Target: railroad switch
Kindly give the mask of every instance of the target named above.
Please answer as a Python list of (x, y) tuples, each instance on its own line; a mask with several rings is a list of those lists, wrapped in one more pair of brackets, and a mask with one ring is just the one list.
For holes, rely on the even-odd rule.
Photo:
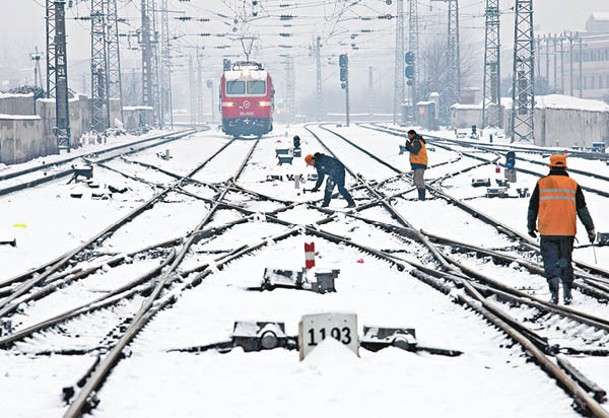
[(472, 179), (472, 187), (488, 187), (491, 185), (490, 178), (481, 178), (477, 179)]
[(337, 269), (331, 270), (318, 270), (314, 272), (315, 280), (311, 282), (307, 278), (307, 269), (296, 270), (274, 269), (266, 268), (264, 272), (263, 281), (259, 287), (251, 287), (247, 290), (254, 290), (258, 291), (280, 289), (306, 290), (322, 294), (332, 292), (336, 292), (335, 284), (335, 280), (341, 272)]
[(375, 352), (388, 347), (396, 347), (411, 352), (427, 352), (431, 354), (448, 356), (453, 357), (463, 354), (461, 351), (431, 347), (426, 347), (419, 345), (416, 339), (416, 333), (414, 328), (388, 328), (364, 326), (364, 334), (360, 341), (361, 347), (370, 351)]
[(505, 187), (509, 188), (510, 186), (510, 184), (508, 180), (504, 179), (495, 179), (496, 182), (499, 187)]
[(168, 350), (172, 351), (200, 353), (211, 350), (215, 350), (221, 353), (227, 353), (238, 347), (242, 348), (245, 352), (254, 352), (282, 348), (290, 350), (296, 350), (298, 345), (296, 337), (287, 336), (285, 332), (285, 324), (281, 322), (241, 321), (235, 321), (231, 340), (222, 342), (214, 343), (203, 346), (198, 346), (181, 349)]
[(516, 190), (519, 196), (519, 197), (523, 198), (528, 197), (530, 196), (529, 189), (527, 188), (517, 188)]
[(507, 187), (488, 187), (486, 191), (486, 193), (485, 197), (490, 198), (498, 197), (501, 198), (507, 198), (508, 196), (508, 191)]
[(281, 322), (256, 322), (238, 321), (234, 323), (232, 339), (234, 347), (241, 347), (246, 352), (268, 350), (276, 348), (296, 348), (293, 339), (291, 340), (285, 333), (285, 325)]
[(79, 178), (83, 176), (86, 181), (93, 179), (93, 167), (91, 166), (78, 167), (73, 165), (71, 166), (73, 174), (71, 178), (68, 182), (68, 185), (69, 184), (74, 181), (75, 183), (79, 182)]

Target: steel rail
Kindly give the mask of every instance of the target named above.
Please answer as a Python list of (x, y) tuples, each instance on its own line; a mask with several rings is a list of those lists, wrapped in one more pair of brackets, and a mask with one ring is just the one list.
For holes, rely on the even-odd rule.
[[(180, 186), (182, 182), (202, 169), (214, 158), (235, 141), (229, 141), (204, 162), (194, 169), (181, 180), (166, 188), (143, 204), (129, 213), (94, 236), (78, 247), (69, 251), (51, 262), (46, 264), (45, 268), (39, 267), (35, 271), (42, 271), (40, 275), (36, 277), (34, 272), (27, 273), (23, 276), (31, 276), (9, 296), (0, 301), (0, 318), (15, 310), (18, 305), (12, 302), (67, 264), (75, 255), (83, 251), (93, 245), (102, 241), (111, 235), (122, 226), (129, 222), (159, 201), (164, 196), (175, 189)], [(19, 276), (8, 280), (8, 282), (12, 282), (19, 281)]]
[[(65, 413), (63, 418), (71, 418), (80, 417), (84, 411), (92, 406), (88, 402), (93, 392), (99, 389), (112, 369), (120, 359), (122, 351), (141, 330), (146, 323), (159, 311), (152, 309), (166, 284), (171, 280), (171, 276), (181, 263), (195, 240), (195, 236), (191, 235), (185, 242), (173, 261), (165, 271), (152, 292), (135, 315), (134, 319), (116, 345), (109, 351), (78, 394)], [(238, 169), (222, 192), (218, 200), (221, 201), (244, 169), (259, 141), (258, 139), (251, 148)], [(217, 202), (210, 210), (201, 222), (196, 226), (195, 231), (202, 230), (211, 219), (220, 206), (221, 202)]]

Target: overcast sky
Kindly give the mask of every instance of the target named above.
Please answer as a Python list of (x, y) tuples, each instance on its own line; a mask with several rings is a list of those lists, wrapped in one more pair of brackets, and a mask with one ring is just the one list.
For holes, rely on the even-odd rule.
[[(1, 9), (0, 18), (0, 64), (12, 66), (16, 64), (21, 65), (27, 63), (27, 59), (19, 59), (19, 56), (27, 58), (34, 46), (44, 47), (44, 0), (0, 0)], [(587, 19), (593, 11), (609, 11), (609, 0), (534, 0), (535, 14), (535, 24), (538, 30), (546, 32), (559, 32), (563, 30), (582, 30)], [(86, 32), (87, 22), (79, 22), (71, 26), (70, 41), (73, 45), (72, 56), (77, 59), (86, 58), (88, 51), (88, 46), (85, 41), (87, 36)], [(484, 0), (461, 0), (462, 14), (462, 25), (467, 26), (473, 26), (474, 21), (479, 26), (482, 22), (481, 18), (473, 18), (472, 15), (479, 15), (483, 14)], [(218, 0), (191, 0), (192, 4), (204, 5), (208, 9), (214, 9), (214, 3), (222, 3)], [(505, 13), (502, 23), (507, 34), (509, 29), (513, 24), (513, 15)], [(428, 13), (428, 9), (431, 4), (438, 5), (428, 0), (418, 2), (421, 14)], [(500, 5), (501, 9), (509, 12), (509, 7), (513, 6), (515, 0), (501, 0)], [(365, 2), (378, 9), (383, 0), (365, 0)], [(308, 0), (297, 0), (296, 3), (306, 3)], [(86, 12), (86, 8), (81, 6), (82, 11)], [(504, 39), (504, 44), (508, 43), (508, 39)], [(484, 36), (482, 31), (479, 36)]]
[[(31, 75), (33, 66), (29, 55), (37, 45), (42, 52), (45, 48), (44, 0), (0, 0), (0, 67), (19, 70), (23, 77)], [(375, 65), (378, 70), (379, 83), (384, 82), (390, 88), (389, 80), (393, 79), (392, 50), (395, 44), (394, 30), (396, 21), (377, 21), (371, 22), (345, 21), (339, 29), (346, 33), (358, 25), (365, 24), (374, 29), (374, 33), (363, 35), (355, 41), (361, 49), (349, 51), (351, 42), (326, 48), (322, 53), (327, 55), (339, 53), (341, 47), (350, 53), (351, 63), (360, 67), (362, 80), (367, 80), (367, 65)], [(609, 12), (609, 0), (534, 0), (535, 26), (537, 31), (550, 33), (583, 30), (587, 20), (593, 11)], [(313, 33), (323, 27), (322, 31), (329, 32), (329, 25), (323, 17), (337, 8), (331, 0), (261, 0), (261, 4), (276, 7), (280, 4), (294, 4), (300, 7), (298, 14), (308, 14), (310, 18), (319, 20), (314, 25), (295, 25), (291, 30), (302, 38), (299, 45), (290, 51), (300, 60), (301, 71), (308, 71), (307, 75), (298, 79), (314, 79), (314, 70), (308, 49)], [(68, 54), (72, 84), (78, 91), (86, 91), (90, 49), (89, 22), (72, 19), (89, 14), (89, 0), (80, 0), (84, 3), (70, 10), (68, 14)], [(178, 42), (179, 53), (185, 57), (193, 53), (192, 46), (215, 42), (231, 43), (225, 38), (200, 38), (186, 32), (227, 31), (231, 24), (216, 18), (213, 22), (191, 26), (172, 19), (175, 30), (183, 35)], [(485, 0), (460, 0), (463, 42), (482, 42), (484, 35), (484, 10)], [(420, 30), (422, 34), (445, 33), (445, 3), (429, 0), (419, 0)], [(181, 3), (176, 0), (169, 0), (171, 8), (183, 10), (190, 7), (189, 14), (212, 16), (213, 12), (227, 13), (225, 4), (236, 4), (239, 0), (192, 0), (188, 3)], [(285, 40), (276, 37), (272, 42), (266, 41), (255, 57), (274, 67), (277, 81), (281, 82), (283, 68), (279, 54), (287, 52), (276, 47)], [(510, 9), (516, 0), (499, 0), (502, 13), (502, 45), (508, 49), (513, 42), (514, 15)], [(385, 0), (363, 0), (357, 15), (395, 13), (396, 0), (389, 6)], [(226, 50), (214, 49), (207, 47), (207, 60), (206, 71), (219, 70), (222, 56)], [(130, 18), (130, 27), (123, 27), (123, 32), (134, 31), (140, 25), (137, 10), (133, 5), (139, 5), (140, 0), (129, 0), (133, 6), (125, 6)], [(139, 51), (124, 51), (125, 68), (139, 66)], [(325, 77), (332, 80), (336, 77), (331, 71), (336, 71), (335, 65), (324, 58)], [(261, 29), (272, 32), (285, 29), (277, 28), (277, 18)], [(187, 58), (181, 58), (183, 68), (175, 67), (176, 72), (182, 71), (183, 77), (187, 77)], [(232, 47), (238, 52), (242, 48), (232, 41)], [(216, 78), (216, 74), (207, 74), (206, 78)], [(317, 4), (317, 7), (302, 7), (309, 4)], [(297, 44), (297, 39), (284, 39)], [(380, 59), (378, 55), (383, 51), (385, 55)], [(124, 5), (129, 1), (119, 0)], [(346, 4), (340, 0), (336, 4)], [(325, 1), (325, 6), (318, 6)]]

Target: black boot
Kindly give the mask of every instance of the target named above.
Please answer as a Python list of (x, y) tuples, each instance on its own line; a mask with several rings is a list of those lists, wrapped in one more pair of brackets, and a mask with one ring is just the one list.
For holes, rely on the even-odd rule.
[(571, 291), (572, 287), (572, 282), (563, 281), (563, 296), (564, 304), (569, 306), (572, 302), (572, 295)]
[(557, 277), (552, 277), (554, 278), (547, 279), (551, 296), (550, 303), (557, 304), (558, 304), (559, 300), (558, 296), (559, 286), (560, 279)]
[(425, 201), (425, 195), (426, 189), (424, 188), (419, 188), (418, 191), (418, 196), (419, 200)]

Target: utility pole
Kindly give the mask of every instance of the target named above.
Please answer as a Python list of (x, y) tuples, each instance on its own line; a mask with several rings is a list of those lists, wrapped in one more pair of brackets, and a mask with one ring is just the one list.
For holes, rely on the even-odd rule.
[(564, 34), (560, 34), (560, 59), (561, 63), (560, 66), (561, 70), (560, 75), (560, 80), (561, 86), (560, 93), (563, 94), (565, 93), (565, 76), (564, 55), (565, 52), (564, 47)]
[(170, 126), (173, 128), (173, 116), (172, 93), (172, 75), (171, 54), (171, 50), (169, 28), (169, 19), (168, 0), (162, 0), (162, 38), (161, 42), (162, 48), (161, 77), (161, 105), (163, 112), (168, 118)]
[(149, 0), (149, 8), (151, 15), (151, 61), (152, 69), (151, 74), (152, 100), (154, 112), (157, 117), (157, 122), (160, 128), (164, 128), (164, 119), (163, 110), (161, 106), (161, 99), (159, 77), (159, 45), (160, 43), (157, 22), (157, 15), (156, 0)]
[(405, 67), (404, 56), (404, 0), (397, 0), (396, 44), (395, 49), (395, 75), (394, 84), (395, 82), (394, 95), (393, 124), (397, 124), (401, 113), (401, 107), (405, 94), (404, 65)]
[(317, 35), (315, 42), (316, 67), (317, 83), (317, 121), (321, 122), (324, 114), (323, 109), (322, 83), (321, 48), (321, 37)]
[(196, 48), (197, 56), (197, 68), (196, 75), (197, 73), (196, 86), (196, 91), (195, 89), (197, 108), (197, 123), (201, 125), (205, 123), (204, 116), (203, 86), (202, 65), (201, 61), (202, 59), (202, 55), (199, 50), (199, 47)]
[(92, 112), (91, 127), (94, 132), (104, 132), (109, 126), (108, 78), (107, 80), (108, 68), (106, 30), (106, 13), (104, 0), (91, 0), (91, 70)]
[(533, 0), (516, 0), (515, 7), (515, 30), (512, 91), (512, 142), (526, 142), (535, 143), (534, 120), (535, 101), (534, 86), (534, 44), (533, 21)]
[(418, 0), (409, 0), (408, 13), (409, 18), (408, 37), (408, 51), (412, 53), (414, 57), (414, 65), (412, 65), (413, 70), (410, 78), (406, 83), (408, 86), (408, 96), (411, 107), (411, 119), (414, 124), (417, 119), (417, 110), (416, 106), (418, 101), (418, 91), (417, 86), (420, 74), (419, 53), (419, 39), (418, 16)]
[[(119, 21), (118, 16), (117, 0), (107, 0), (107, 48), (108, 70), (108, 96), (109, 98), (118, 100), (121, 122), (124, 122), (123, 103), (122, 75), (120, 54), (119, 31), (118, 25)], [(112, 125), (112, 121), (110, 121), (110, 126)]]
[(373, 114), (374, 108), (374, 97), (373, 93), (374, 89), (373, 67), (369, 65), (368, 70), (368, 82), (369, 86), (368, 95), (368, 106), (369, 120), (372, 121)]
[(501, 49), (500, 34), (500, 17), (499, 0), (487, 0), (485, 14), (485, 46), (484, 69), (483, 102), (483, 107), (482, 124), (483, 128), (494, 126), (499, 128), (503, 127), (503, 112), (501, 106), (501, 92), (500, 88), (501, 76), (500, 77), (501, 64), (500, 53)]
[(578, 71), (579, 69), (579, 98), (583, 98), (583, 84), (584, 79), (583, 74), (583, 41), (582, 36), (578, 33), (577, 32), (579, 54), (579, 58), (578, 62), (579, 66)]
[(54, 72), (55, 80), (54, 85), (56, 112), (56, 125), (54, 129), (54, 134), (58, 144), (58, 149), (66, 149), (69, 153), (71, 149), (71, 141), (70, 120), (68, 94), (68, 72), (65, 21), (65, 0), (56, 0), (54, 3), (54, 9), (53, 14), (55, 19), (54, 26), (55, 41), (53, 49), (54, 53)]
[(546, 67), (546, 80), (547, 90), (545, 94), (549, 94), (550, 78), (550, 39), (551, 39), (549, 35), (544, 35), (545, 48), (546, 52), (546, 63), (545, 61)]
[(553, 88), (554, 92), (558, 92), (558, 38), (556, 34), (554, 34), (553, 39), (553, 62), (554, 66), (553, 71)]
[[(196, 85), (195, 73), (192, 56), (189, 56), (189, 81), (190, 103), (190, 123), (195, 126), (198, 120), (196, 120), (198, 112), (197, 108)], [(198, 57), (198, 50), (197, 55)]]
[(574, 97), (574, 80), (573, 57), (573, 52), (574, 46), (575, 36), (571, 31), (570, 33), (565, 35), (569, 43), (569, 55), (570, 63), (569, 61), (570, 69), (570, 95)]

